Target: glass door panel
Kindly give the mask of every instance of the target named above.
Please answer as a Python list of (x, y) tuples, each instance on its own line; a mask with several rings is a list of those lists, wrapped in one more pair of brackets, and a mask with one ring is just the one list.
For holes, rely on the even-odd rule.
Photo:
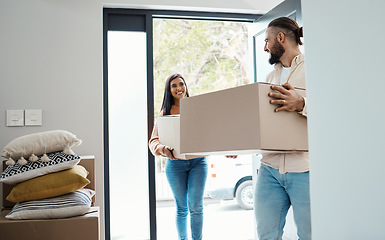
[(147, 89), (146, 32), (114, 31), (108, 31), (108, 76), (109, 140), (110, 212), (111, 239), (150, 239), (149, 226), (149, 197), (148, 170), (147, 119)]

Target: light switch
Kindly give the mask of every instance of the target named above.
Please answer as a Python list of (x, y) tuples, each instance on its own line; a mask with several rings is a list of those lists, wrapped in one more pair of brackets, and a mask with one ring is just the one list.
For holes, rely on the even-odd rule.
[(41, 126), (42, 124), (42, 109), (25, 109), (25, 125), (28, 126)]
[(7, 122), (7, 126), (24, 126), (24, 110), (7, 110), (6, 112)]

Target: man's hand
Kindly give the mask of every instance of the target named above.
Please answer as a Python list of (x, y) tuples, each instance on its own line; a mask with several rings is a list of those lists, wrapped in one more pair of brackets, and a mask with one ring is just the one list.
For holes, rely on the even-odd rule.
[(276, 92), (271, 92), (267, 95), (275, 99), (270, 100), (271, 105), (272, 104), (281, 105), (281, 106), (275, 109), (275, 112), (285, 111), (294, 112), (292, 111), (297, 111), (299, 112), (303, 110), (305, 102), (303, 97), (299, 94), (297, 92), (289, 83), (286, 83), (280, 86), (278, 85), (272, 85), (270, 89), (278, 91)]
[(168, 146), (165, 146), (164, 151), (164, 153), (166, 156), (167, 157), (171, 160), (176, 160), (178, 159), (174, 157), (172, 152), (174, 149)]

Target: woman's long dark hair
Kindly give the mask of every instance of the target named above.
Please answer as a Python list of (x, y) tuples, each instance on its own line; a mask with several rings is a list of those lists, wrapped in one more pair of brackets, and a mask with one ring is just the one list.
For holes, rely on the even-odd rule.
[(186, 87), (186, 96), (189, 97), (189, 95), (186, 83), (183, 77), (179, 74), (175, 73), (176, 74), (173, 74), (167, 78), (165, 85), (164, 95), (162, 104), (161, 111), (163, 111), (163, 115), (170, 115), (170, 111), (173, 104), (174, 106), (174, 98), (171, 93), (170, 86), (171, 81), (177, 78), (178, 78), (182, 79)]

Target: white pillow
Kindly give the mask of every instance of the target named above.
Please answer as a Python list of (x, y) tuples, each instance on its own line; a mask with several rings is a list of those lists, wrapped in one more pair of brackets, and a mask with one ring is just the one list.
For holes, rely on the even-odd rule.
[(68, 155), (61, 151), (57, 152), (49, 153), (47, 155), (50, 160), (49, 162), (45, 162), (41, 161), (41, 155), (38, 161), (32, 162), (28, 161), (28, 163), (24, 165), (16, 164), (7, 167), (0, 176), (0, 182), (8, 184), (14, 184), (47, 174), (60, 171), (69, 169), (78, 164), (81, 159), (78, 155), (74, 154)]
[(92, 198), (95, 193), (95, 191), (88, 189), (83, 189), (67, 194), (56, 197), (24, 202), (18, 203), (13, 207), (12, 211), (5, 216), (5, 218), (10, 219), (47, 219), (64, 218), (78, 216), (83, 215), (89, 211), (92, 203)]
[[(69, 149), (75, 145), (77, 146), (81, 144), (81, 140), (77, 138), (74, 134), (64, 130), (52, 130), (54, 131), (49, 131), (26, 135), (17, 138), (8, 143), (4, 148), (1, 155), (2, 156), (8, 159), (11, 158), (16, 161), (22, 158), (28, 159), (32, 154), (37, 155), (41, 155), (47, 153), (66, 150), (64, 151), (68, 154), (73, 152)], [(25, 160), (20, 164), (26, 164)], [(13, 165), (8, 163), (7, 163), (7, 165)]]

